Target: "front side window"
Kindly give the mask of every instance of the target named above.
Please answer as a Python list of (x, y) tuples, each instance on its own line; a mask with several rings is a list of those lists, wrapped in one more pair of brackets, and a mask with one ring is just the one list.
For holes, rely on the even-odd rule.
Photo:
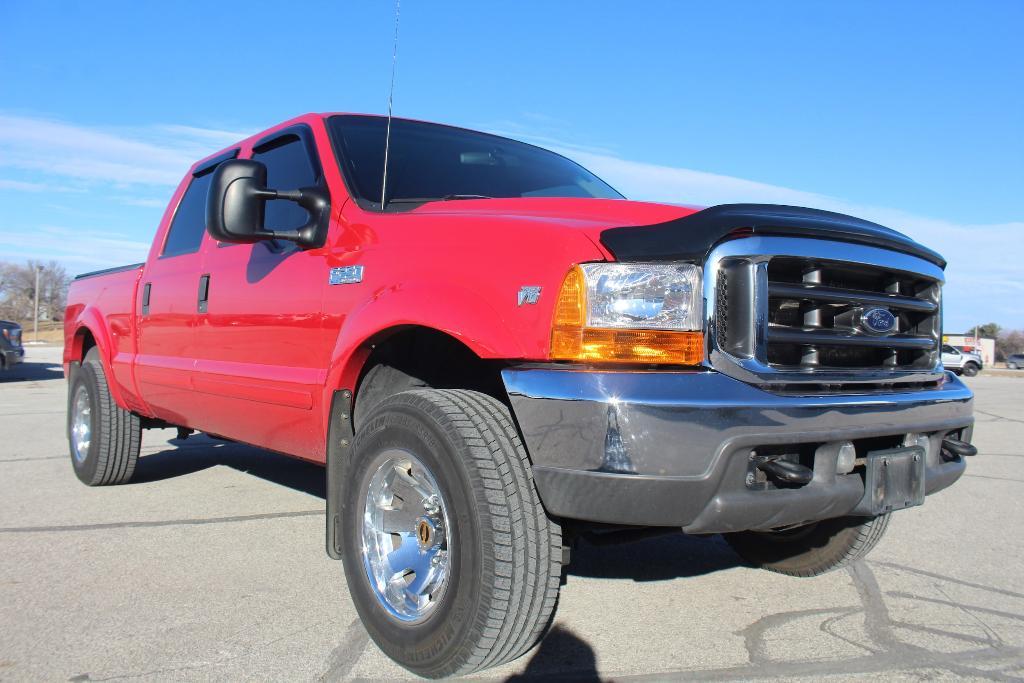
[[(620, 194), (587, 170), (566, 158), (538, 147), (491, 135), (448, 126), (392, 119), (388, 157), (387, 208), (445, 199), (484, 198), (556, 197), (623, 198)], [(340, 115), (329, 119), (330, 134), (352, 192), (366, 206), (380, 209), (387, 119), (382, 117)]]
[(167, 257), (193, 253), (199, 250), (206, 227), (206, 202), (214, 167), (210, 167), (193, 177), (181, 200), (173, 217), (163, 249), (162, 256)]
[[(304, 142), (297, 134), (287, 134), (255, 149), (252, 158), (263, 163), (267, 168), (267, 186), (277, 190), (292, 190), (316, 185), (318, 181), (318, 173)], [(266, 203), (264, 223), (264, 230), (294, 230), (302, 227), (309, 219), (308, 212), (293, 202), (282, 200), (273, 200)]]
[(959, 351), (953, 347), (949, 345), (942, 345), (942, 352), (949, 354), (959, 355)]

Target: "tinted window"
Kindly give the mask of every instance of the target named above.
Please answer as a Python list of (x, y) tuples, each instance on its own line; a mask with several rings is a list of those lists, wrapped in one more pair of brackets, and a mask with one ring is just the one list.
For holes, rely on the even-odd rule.
[[(583, 197), (622, 198), (616, 191), (581, 166), (563, 157), (537, 147), (495, 136), (447, 126), (393, 119), (389, 147), (387, 202), (406, 203), (402, 200), (435, 200), (456, 195), (510, 198), (517, 197)], [(330, 119), (330, 131), (353, 191), (357, 197), (371, 204), (380, 204), (387, 119), (381, 117), (337, 116)]]
[[(287, 135), (257, 149), (252, 158), (265, 164), (268, 172), (268, 187), (279, 190), (291, 190), (317, 185), (318, 175), (302, 140), (297, 135)], [(266, 203), (264, 228), (271, 230), (288, 230), (300, 228), (309, 220), (307, 212), (295, 203), (282, 200), (273, 200)]]
[(953, 347), (949, 345), (942, 345), (942, 352), (944, 353), (955, 354), (959, 354), (959, 351)]
[(201, 243), (205, 230), (206, 201), (213, 170), (212, 168), (192, 179), (178, 206), (171, 224), (162, 254), (164, 256), (172, 256), (197, 252)]

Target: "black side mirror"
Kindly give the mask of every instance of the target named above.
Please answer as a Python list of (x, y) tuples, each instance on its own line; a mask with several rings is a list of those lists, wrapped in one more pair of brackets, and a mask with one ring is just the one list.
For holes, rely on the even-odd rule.
[[(214, 172), (207, 199), (207, 230), (213, 238), (221, 242), (244, 243), (278, 239), (296, 242), (305, 249), (322, 246), (325, 242), (330, 210), (328, 195), (322, 188), (311, 187), (288, 191), (280, 191), (266, 188), (267, 170), (263, 163), (251, 160), (232, 159), (222, 162)], [(310, 220), (298, 230), (280, 231), (264, 229), (265, 202), (274, 199), (293, 201), (300, 205), (310, 214)]]

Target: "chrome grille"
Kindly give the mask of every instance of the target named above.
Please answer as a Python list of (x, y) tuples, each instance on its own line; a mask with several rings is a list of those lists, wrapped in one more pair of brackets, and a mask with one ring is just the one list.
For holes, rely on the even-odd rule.
[[(773, 367), (811, 369), (819, 367), (920, 369), (935, 366), (938, 345), (938, 309), (939, 283), (910, 273), (896, 273), (870, 266), (799, 258), (775, 257), (767, 263), (768, 308), (767, 361)], [(896, 324), (891, 333), (874, 334), (861, 322), (864, 312), (880, 308), (893, 314)]]
[[(843, 385), (869, 382), (887, 384), (936, 381), (940, 376), (938, 367), (941, 332), (941, 269), (919, 258), (877, 248), (807, 239), (756, 237), (726, 243), (714, 251), (704, 271), (713, 275), (706, 294), (715, 301), (709, 307), (711, 365), (749, 381), (784, 384), (793, 382)], [(889, 312), (882, 317), (895, 325), (890, 330), (879, 333), (861, 319), (876, 308)]]

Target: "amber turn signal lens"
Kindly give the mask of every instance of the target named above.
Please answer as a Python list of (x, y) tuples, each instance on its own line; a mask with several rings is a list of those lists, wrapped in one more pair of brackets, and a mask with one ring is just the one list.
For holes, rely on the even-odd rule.
[(587, 292), (583, 271), (577, 265), (567, 274), (556, 302), (551, 340), (550, 357), (554, 360), (568, 360), (604, 363), (629, 363), (697, 365), (703, 361), (703, 332), (601, 328), (587, 327)]
[(654, 330), (627, 330), (590, 328), (574, 329), (556, 328), (552, 333), (551, 359), (620, 363), (672, 364), (697, 365), (703, 360), (703, 333)]
[(554, 328), (583, 328), (586, 323), (587, 302), (586, 297), (586, 285), (582, 269), (576, 266), (569, 271), (564, 280), (556, 303), (553, 324)]

